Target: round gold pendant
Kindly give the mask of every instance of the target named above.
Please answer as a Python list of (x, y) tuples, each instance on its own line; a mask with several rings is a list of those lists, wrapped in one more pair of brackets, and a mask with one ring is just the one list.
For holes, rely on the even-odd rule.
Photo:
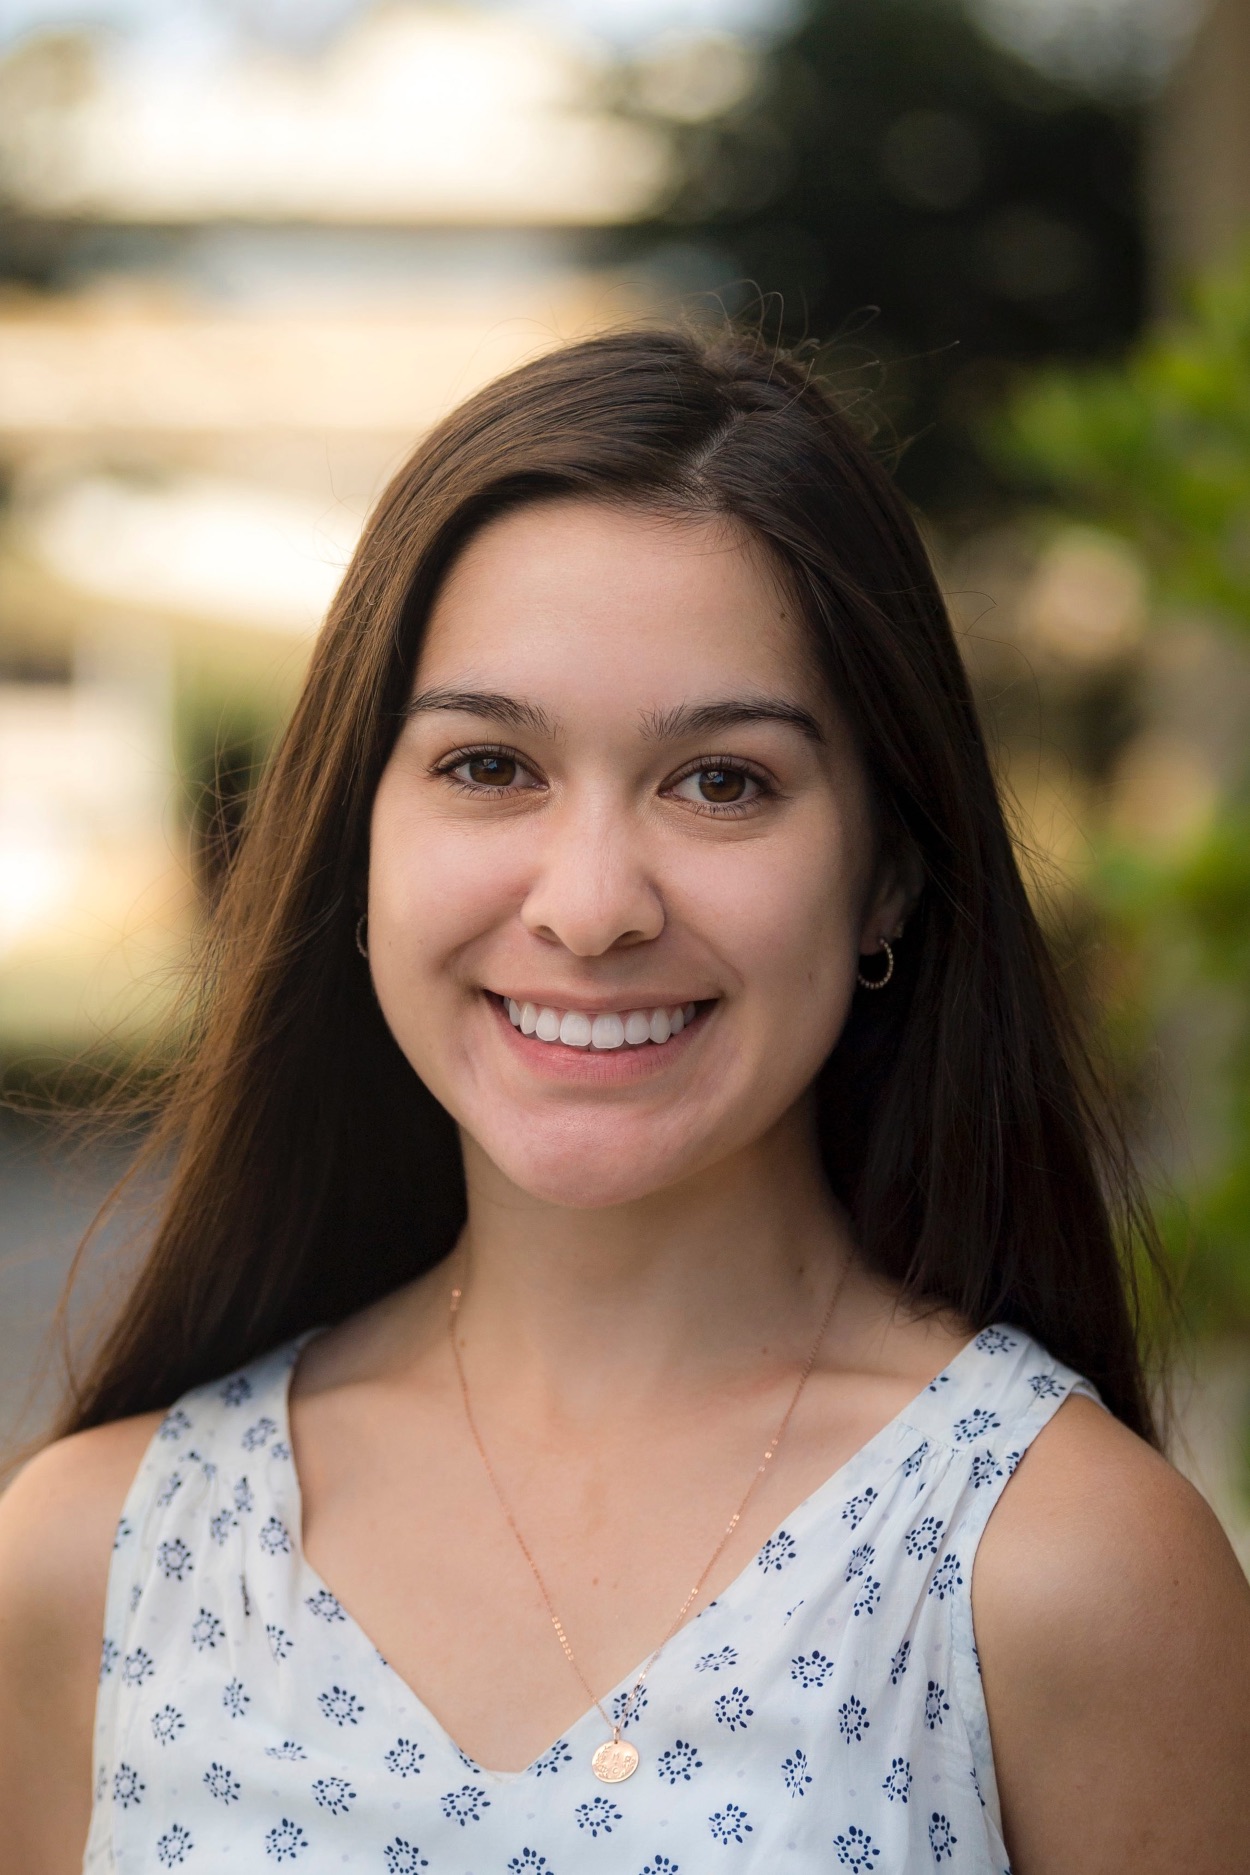
[(597, 1748), (592, 1757), (591, 1763), (594, 1773), (599, 1780), (611, 1784), (622, 1782), (632, 1776), (639, 1764), (639, 1753), (633, 1744), (623, 1739), (607, 1740)]

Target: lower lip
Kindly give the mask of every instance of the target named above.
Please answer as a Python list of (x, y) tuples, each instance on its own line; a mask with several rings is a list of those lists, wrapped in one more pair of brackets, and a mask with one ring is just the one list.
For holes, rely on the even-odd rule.
[(650, 1078), (677, 1063), (698, 1040), (715, 1009), (715, 1002), (699, 1006), (693, 1019), (665, 1043), (623, 1044), (615, 1049), (574, 1048), (559, 1042), (547, 1043), (532, 1035), (526, 1035), (512, 1023), (503, 1000), (489, 991), (484, 994), (512, 1049), (528, 1069), (548, 1079), (598, 1086), (628, 1085)]

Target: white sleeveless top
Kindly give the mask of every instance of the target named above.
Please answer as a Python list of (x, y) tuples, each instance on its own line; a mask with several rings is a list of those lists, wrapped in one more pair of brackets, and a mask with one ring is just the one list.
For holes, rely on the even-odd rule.
[[(703, 1875), (718, 1869), (804, 1875), (890, 1875), (950, 1864), (951, 1875), (1003, 1875), (1007, 1864), (969, 1600), (974, 1556), (986, 1520), (1022, 1454), (1069, 1393), (1094, 1390), (1014, 1327), (982, 1331), (913, 1402), (784, 1520), (728, 1588), (675, 1636), (653, 1667), (627, 1728), (642, 1757), (630, 1781), (605, 1787), (589, 1767), (605, 1726), (592, 1709), (522, 1773), (491, 1773), (464, 1755), (302, 1557), (300, 1500), (288, 1429), (288, 1382), (302, 1339), (185, 1398), (167, 1414), (133, 1483), (118, 1530), (109, 1584), (95, 1739), (94, 1807), (84, 1869), (146, 1875), (161, 1869), (336, 1875)], [(604, 1704), (620, 1709), (635, 1673)]]

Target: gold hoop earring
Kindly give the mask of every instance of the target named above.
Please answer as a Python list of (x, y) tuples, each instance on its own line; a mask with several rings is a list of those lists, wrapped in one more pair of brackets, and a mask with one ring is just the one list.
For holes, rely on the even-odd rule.
[(857, 971), (857, 980), (860, 986), (869, 990), (878, 990), (884, 988), (891, 980), (894, 970), (894, 955), (892, 947), (888, 940), (883, 937), (880, 941), (880, 948), (887, 956), (887, 967), (883, 975), (878, 979), (867, 979), (861, 971)]
[(361, 914), (355, 925), (355, 941), (356, 947), (362, 957), (368, 962), (367, 935), (367, 912)]

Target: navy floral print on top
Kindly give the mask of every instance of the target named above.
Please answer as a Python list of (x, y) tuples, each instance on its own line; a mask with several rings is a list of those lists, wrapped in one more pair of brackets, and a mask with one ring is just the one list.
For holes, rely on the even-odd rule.
[[(287, 1395), (301, 1340), (183, 1398), (164, 1418), (126, 1500), (110, 1574), (95, 1735), (95, 1796), (85, 1871), (239, 1870), (430, 1875), (706, 1875), (706, 1870), (907, 1872), (934, 1869), (1001, 1875), (1007, 1865), (971, 1618), (970, 1585), (977, 1543), (993, 1506), (1031, 1441), (1070, 1394), (1093, 1390), (1008, 1323), (983, 1330), (916, 1400), (788, 1517), (731, 1584), (668, 1644), (627, 1718), (642, 1759), (634, 1778), (605, 1792), (589, 1768), (603, 1721), (591, 1710), (521, 1773), (491, 1773), (464, 1755), (301, 1556), (299, 1486), (291, 1456)], [(620, 1713), (635, 1675), (603, 1702)]]

